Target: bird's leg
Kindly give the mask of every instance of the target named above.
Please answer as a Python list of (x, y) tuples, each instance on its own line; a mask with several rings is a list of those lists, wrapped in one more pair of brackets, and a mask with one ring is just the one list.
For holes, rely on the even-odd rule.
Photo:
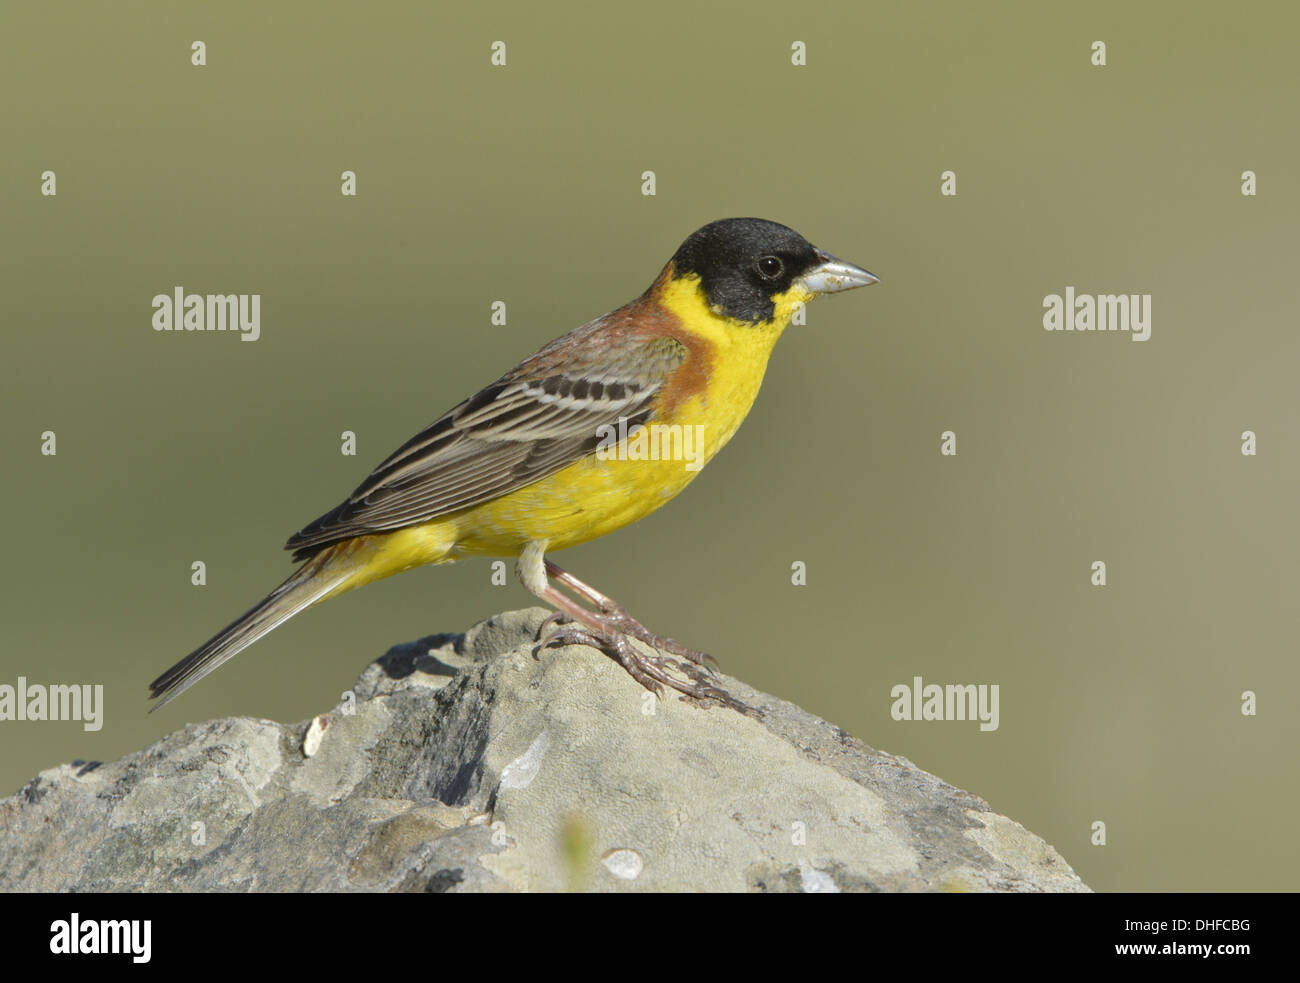
[[(715, 701), (747, 714), (757, 715), (758, 711), (736, 700), (724, 691), (708, 683), (708, 675), (694, 663), (706, 658), (702, 653), (692, 653), (695, 657), (688, 664), (662, 655), (652, 655), (641, 652), (629, 640), (629, 633), (652, 645), (661, 638), (651, 633), (628, 615), (623, 608), (604, 595), (544, 560), (542, 543), (530, 543), (521, 554), (517, 569), (524, 586), (537, 597), (558, 610), (542, 624), (538, 634), (542, 644), (581, 644), (596, 648), (617, 660), (638, 683), (662, 698), (663, 686), (667, 686), (704, 705)], [(550, 584), (548, 574), (599, 607), (599, 611), (590, 610)], [(675, 677), (667, 668), (675, 669), (692, 679), (689, 683)], [(551, 625), (559, 625), (548, 634), (543, 635)], [(685, 649), (673, 641), (674, 648)], [(686, 652), (674, 652), (691, 658)]]
[(550, 560), (545, 560), (545, 568), (547, 576), (560, 582), (599, 608), (605, 624), (624, 634), (630, 635), (656, 648), (685, 658), (698, 665), (702, 665), (711, 670), (717, 666), (717, 660), (709, 654), (688, 648), (675, 640), (652, 632), (629, 614), (621, 604), (560, 568)]

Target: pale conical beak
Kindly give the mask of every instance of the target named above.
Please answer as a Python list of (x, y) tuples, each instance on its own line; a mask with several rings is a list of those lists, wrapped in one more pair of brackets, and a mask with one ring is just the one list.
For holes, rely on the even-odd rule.
[(876, 283), (879, 278), (862, 268), (842, 260), (819, 249), (816, 253), (819, 264), (797, 278), (795, 282), (814, 294), (838, 292)]

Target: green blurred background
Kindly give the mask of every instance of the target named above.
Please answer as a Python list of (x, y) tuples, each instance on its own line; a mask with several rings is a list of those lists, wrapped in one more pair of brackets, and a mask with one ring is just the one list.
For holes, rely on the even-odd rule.
[[(491, 587), (488, 561), (416, 571), (342, 598), (289, 623), (159, 714), (146, 716), (145, 685), (290, 572), (284, 538), (338, 501), (403, 440), (545, 341), (639, 294), (687, 233), (713, 218), (752, 214), (778, 220), (882, 277), (879, 286), (817, 303), (777, 348), (757, 405), (731, 446), (670, 506), (619, 534), (561, 555), (561, 563), (626, 603), (645, 623), (718, 655), (727, 670), (979, 795), (1056, 846), (1093, 888), (1115, 890), (1295, 890), (1297, 599), (1297, 164), (1295, 16), (1278, 5), (927, 5), (656, 4), (628, 8), (501, 3), (484, 12), (422, 4), (221, 4), (9, 4), (0, 45), (0, 222), (6, 322), (0, 366), (6, 529), (0, 682), (105, 683), (108, 717), (98, 734), (73, 723), (0, 723), (0, 794), (62, 760), (117, 758), (190, 721), (232, 714), (299, 720), (327, 708), (387, 646), (531, 603), (520, 586)], [(1042, 298), (1071, 284), (1081, 292), (1153, 294), (1153, 339), (1043, 332)], [(151, 298), (178, 285), (197, 293), (261, 293), (263, 338), (153, 332)], [(1001, 685), (1001, 727), (892, 721), (889, 689), (912, 680)], [(1089, 564), (1107, 561), (1109, 586), (1089, 586)], [(43, 170), (57, 171), (57, 198), (38, 194)], [(357, 171), (359, 196), (339, 195), (343, 170)], [(943, 430), (957, 432), (959, 456), (939, 456)], [(1240, 455), (1244, 429), (1259, 433), (1259, 456)], [(938, 194), (944, 169), (957, 172), (958, 197)], [(1240, 714), (1242, 691), (1259, 693), (1259, 716)], [(341, 431), (358, 433), (357, 457), (339, 454)], [(1258, 198), (1239, 193), (1245, 169), (1259, 174)], [(207, 67), (190, 66), (191, 41), (207, 42)], [(493, 40), (507, 42), (508, 66), (488, 64)], [(489, 324), (495, 299), (508, 302), (508, 327)], [(190, 586), (192, 561), (207, 562), (208, 586)], [(57, 457), (39, 455), (45, 429), (58, 432)], [(641, 196), (641, 171), (656, 171), (658, 195)], [(1096, 39), (1108, 42), (1108, 66), (1089, 64)], [(793, 561), (808, 564), (807, 587), (790, 585)], [(791, 66), (792, 41), (807, 43), (807, 66)], [(1095, 820), (1107, 823), (1108, 845), (1089, 845)]]

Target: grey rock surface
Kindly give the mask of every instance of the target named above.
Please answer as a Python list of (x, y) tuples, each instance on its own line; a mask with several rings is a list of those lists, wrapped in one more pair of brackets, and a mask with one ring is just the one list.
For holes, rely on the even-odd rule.
[(43, 772), (0, 806), (0, 889), (11, 891), (969, 891), (1088, 891), (1055, 849), (981, 800), (794, 707), (722, 676), (730, 693), (763, 711), (762, 719), (650, 697), (612, 660), (586, 647), (553, 648), (535, 654), (537, 629), (548, 612), (531, 608), (494, 617), (459, 635), (435, 636), (395, 648), (365, 669), (347, 703), (333, 709), (311, 757), (302, 752), (309, 725), (237, 718), (192, 725), (116, 762), (92, 767), (64, 765)]

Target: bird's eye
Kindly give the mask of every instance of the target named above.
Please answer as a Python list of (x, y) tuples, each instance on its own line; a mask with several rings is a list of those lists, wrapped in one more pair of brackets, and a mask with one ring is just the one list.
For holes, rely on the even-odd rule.
[(778, 278), (783, 271), (783, 264), (779, 257), (773, 256), (767, 256), (760, 259), (757, 264), (757, 268), (761, 276), (770, 280), (774, 280)]

